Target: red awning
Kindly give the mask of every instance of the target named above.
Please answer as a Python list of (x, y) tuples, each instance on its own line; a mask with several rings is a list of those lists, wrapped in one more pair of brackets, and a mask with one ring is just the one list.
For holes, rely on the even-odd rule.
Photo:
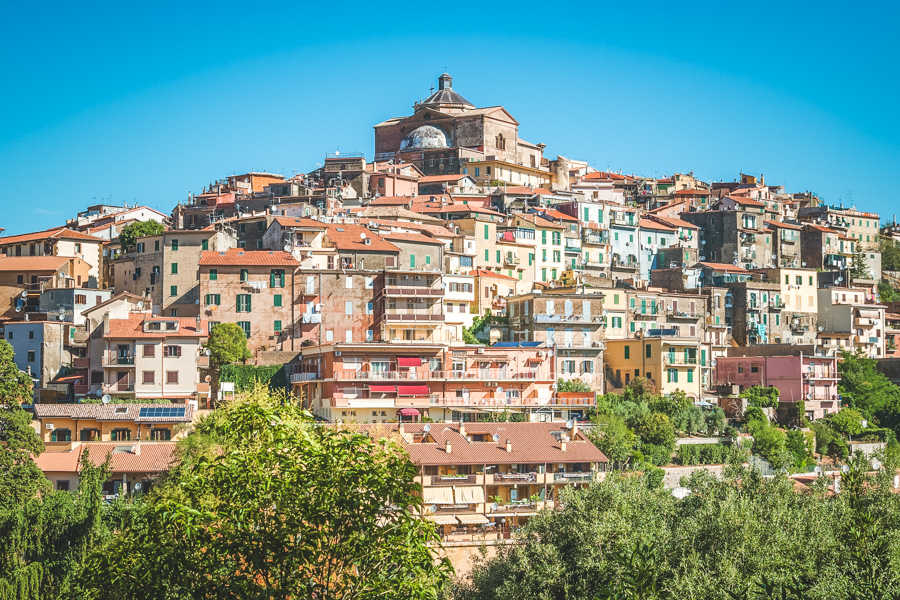
[(398, 389), (392, 385), (369, 385), (368, 388), (369, 392), (382, 392), (395, 393)]
[(402, 408), (398, 411), (401, 416), (405, 416), (409, 417), (414, 416), (419, 416), (419, 410), (412, 408)]
[(426, 385), (402, 385), (398, 387), (398, 394), (404, 396), (420, 396), (429, 394), (429, 387)]
[(421, 358), (417, 357), (397, 357), (397, 363), (399, 367), (416, 367), (421, 366), (422, 362)]

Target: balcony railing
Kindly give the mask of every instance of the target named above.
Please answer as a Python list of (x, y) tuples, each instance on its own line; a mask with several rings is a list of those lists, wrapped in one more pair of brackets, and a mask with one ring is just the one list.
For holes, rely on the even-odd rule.
[(701, 315), (694, 311), (682, 311), (671, 309), (667, 309), (666, 313), (670, 318), (679, 319), (688, 319), (693, 320), (698, 319)]
[(312, 381), (320, 378), (317, 372), (298, 372), (291, 374), (290, 379), (291, 383), (297, 383), (307, 381)]
[(633, 318), (645, 318), (652, 319), (657, 317), (660, 313), (660, 311), (651, 309), (646, 311), (638, 310), (633, 310)]
[(664, 354), (665, 360), (665, 364), (674, 365), (697, 365), (697, 357), (693, 357), (676, 354), (677, 355)]
[(577, 473), (554, 473), (554, 483), (570, 483), (591, 482), (594, 478), (594, 474), (590, 472), (581, 472)]
[(505, 369), (488, 369), (460, 370), (440, 371), (436, 372), (440, 378), (451, 380), (520, 380), (535, 379), (537, 374), (535, 370), (516, 369), (509, 368)]
[(440, 322), (444, 321), (444, 315), (440, 314), (424, 314), (392, 313), (385, 313), (383, 317), (384, 321), (421, 322)]
[(533, 321), (537, 323), (594, 323), (598, 324), (602, 323), (604, 317), (601, 315), (588, 315), (571, 313), (573, 314), (533, 314)]
[(106, 393), (129, 392), (134, 392), (134, 382), (113, 382), (115, 383), (103, 384), (103, 391)]
[(505, 481), (517, 483), (533, 482), (537, 482), (537, 473), (533, 472), (523, 473), (494, 473), (493, 478), (495, 482)]
[(443, 295), (443, 290), (424, 286), (391, 286), (384, 288), (384, 295), (389, 296), (405, 297), (416, 296), (436, 297)]
[(434, 486), (471, 485), (477, 483), (477, 478), (475, 474), (469, 474), (467, 475), (438, 475), (430, 477), (430, 485)]
[(514, 266), (520, 264), (520, 258), (515, 255), (505, 255), (503, 259), (503, 265)]
[(316, 313), (306, 312), (301, 315), (301, 322), (304, 324), (320, 324), (322, 320), (322, 313)]
[(104, 359), (104, 366), (134, 366), (134, 355), (105, 354)]

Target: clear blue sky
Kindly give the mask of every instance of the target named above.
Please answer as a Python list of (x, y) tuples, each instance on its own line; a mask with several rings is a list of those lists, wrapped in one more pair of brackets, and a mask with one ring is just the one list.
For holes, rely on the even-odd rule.
[(703, 179), (734, 179), (742, 169), (795, 191), (813, 190), (829, 202), (844, 202), (892, 216), (900, 157), (900, 10), (895, 3), (751, 3), (744, 9), (708, 4), (631, 2), (449, 5), (397, 2), (278, 4), (220, 2), (203, 6), (186, 3), (39, 3), (2, 1), (0, 125), (0, 223), (10, 234), (51, 227), (93, 202), (138, 202), (166, 211), (213, 179), (250, 169), (288, 174), (310, 171), (335, 149), (373, 153), (372, 125), (384, 118), (408, 114), (413, 101), (425, 97), (440, 71), (449, 70), (456, 89), (476, 105), (503, 104), (519, 121), (522, 138), (547, 144), (546, 154), (585, 159), (596, 167), (655, 176), (692, 170)]

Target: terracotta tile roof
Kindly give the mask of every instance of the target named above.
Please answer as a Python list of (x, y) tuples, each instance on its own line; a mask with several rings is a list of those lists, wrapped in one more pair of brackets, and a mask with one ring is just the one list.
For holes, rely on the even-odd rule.
[(676, 208), (677, 206), (686, 204), (686, 200), (677, 200), (667, 204), (648, 211), (647, 210), (648, 214), (654, 214), (660, 212), (664, 210)]
[(399, 252), (399, 247), (386, 241), (382, 237), (365, 227), (355, 224), (328, 225), (326, 236), (338, 250), (349, 251), (378, 252)]
[(232, 248), (223, 252), (211, 251), (202, 251), (198, 266), (275, 266), (294, 267), (300, 264), (291, 254), (283, 251), (265, 250), (246, 250), (238, 248)]
[(469, 205), (461, 203), (447, 204), (442, 206), (438, 203), (429, 203), (415, 204), (410, 208), (413, 212), (425, 214), (434, 214), (453, 213), (468, 212), (480, 214), (487, 214), (497, 216), (506, 216), (499, 212), (478, 206)]
[(425, 244), (442, 246), (444, 243), (439, 240), (418, 233), (388, 232), (386, 233), (380, 233), (381, 237), (387, 240), (391, 240), (405, 242), (412, 242)]
[(366, 206), (408, 206), (412, 203), (413, 197), (395, 196), (385, 196), (369, 201)]
[(621, 181), (634, 179), (634, 177), (632, 176), (615, 173), (599, 171), (595, 171), (584, 176), (585, 179), (589, 178), (594, 179), (605, 179)]
[(295, 227), (306, 228), (320, 229), (324, 230), (327, 225), (314, 219), (306, 218), (279, 216), (273, 218), (280, 226), (287, 228), (291, 228)]
[(74, 258), (58, 256), (42, 256), (26, 257), (10, 257), (0, 258), (0, 271), (58, 271), (69, 263)]
[(143, 300), (141, 296), (136, 295), (126, 291), (122, 291), (114, 295), (107, 300), (83, 310), (81, 314), (86, 315), (91, 312), (106, 306), (116, 301), (124, 299), (130, 299), (136, 302)]
[[(495, 464), (532, 463), (606, 463), (607, 459), (602, 452), (593, 445), (580, 430), (566, 444), (566, 449), (562, 450), (562, 443), (553, 436), (554, 431), (571, 436), (571, 431), (561, 423), (465, 423), (466, 438), (460, 435), (458, 423), (431, 423), (428, 442), (415, 442), (406, 437), (400, 442), (415, 465)], [(404, 424), (404, 432), (410, 436), (422, 434), (425, 424)], [(483, 442), (467, 440), (473, 434), (489, 435), (490, 441)], [(399, 433), (397, 424), (387, 426), (392, 433)], [(446, 442), (450, 443), (451, 453), (446, 452)], [(493, 439), (495, 434), (500, 438), (496, 443)], [(507, 452), (507, 440), (511, 449)], [(376, 431), (379, 426), (372, 426)]]
[(684, 189), (675, 192), (674, 196), (709, 196), (710, 192), (706, 190), (698, 189)]
[(533, 188), (526, 186), (507, 186), (505, 187), (498, 187), (498, 191), (508, 194), (514, 194), (519, 195), (523, 194), (532, 195), (552, 195), (552, 191), (545, 188)]
[(563, 229), (566, 227), (533, 214), (522, 214), (516, 216), (523, 220), (531, 223), (538, 227), (557, 229)]
[(643, 218), (639, 219), (638, 226), (642, 229), (648, 229), (672, 232), (676, 231), (676, 229), (672, 227), (656, 221), (648, 219)]
[(576, 222), (580, 221), (575, 217), (564, 213), (556, 209), (549, 208), (539, 210), (544, 215), (560, 220), (572, 222)]
[(517, 281), (516, 278), (512, 277), (499, 273), (494, 272), (487, 270), (472, 270), (469, 274), (474, 276), (485, 277), (489, 277), (508, 280)]
[[(127, 319), (109, 319), (109, 328), (104, 337), (110, 339), (157, 339), (169, 337), (206, 337), (208, 325), (207, 321), (201, 320), (198, 330), (196, 318), (186, 317), (170, 317), (154, 316), (138, 313), (132, 313)], [(143, 331), (144, 321), (157, 321), (179, 321), (178, 331)]]
[(787, 223), (783, 222), (768, 220), (764, 220), (765, 224), (772, 227), (789, 229), (794, 230), (802, 230), (802, 226)]
[(733, 194), (732, 194), (725, 197), (732, 200), (738, 204), (743, 206), (747, 206), (764, 207), (765, 205), (764, 203), (756, 200), (751, 199), (751, 198)]
[(56, 239), (77, 240), (95, 242), (99, 243), (103, 241), (99, 238), (86, 234), (82, 232), (62, 227), (58, 227), (49, 230), (12, 236), (0, 237), (0, 246), (49, 239)]
[(826, 227), (813, 223), (805, 223), (804, 225), (809, 228), (818, 231), (828, 233), (838, 234), (839, 232), (833, 229)]
[[(76, 403), (54, 404), (36, 403), (34, 407), (36, 419), (55, 418), (90, 419), (108, 421), (148, 422), (153, 423), (189, 422), (193, 419), (191, 404), (177, 405), (169, 403), (151, 404), (92, 404)], [(172, 408), (185, 408), (184, 417), (140, 417), (140, 408)]]
[(694, 224), (677, 217), (667, 217), (655, 215), (648, 215), (649, 219), (655, 220), (671, 227), (675, 227), (693, 229), (699, 229), (699, 227)]
[(403, 229), (408, 229), (425, 232), (436, 237), (458, 237), (460, 234), (455, 233), (446, 227), (439, 225), (413, 223), (401, 221), (382, 219), (369, 219), (364, 218), (359, 221), (364, 225), (370, 224), (383, 227), (393, 227)]
[(709, 268), (715, 270), (731, 272), (736, 272), (749, 273), (748, 269), (731, 264), (726, 263), (704, 262), (700, 262), (696, 263), (704, 267)]
[(74, 473), (78, 472), (80, 456), (84, 449), (88, 449), (88, 458), (94, 465), (100, 465), (109, 457), (111, 474), (134, 473), (158, 473), (167, 471), (176, 459), (176, 444), (172, 442), (121, 442), (119, 443), (83, 443), (66, 452), (44, 452), (35, 459), (37, 465), (43, 472), (65, 472)]
[(434, 223), (437, 224), (441, 223), (441, 219), (424, 214), (420, 211), (413, 211), (401, 206), (366, 206), (356, 210), (351, 210), (351, 212), (357, 212), (361, 217), (376, 218), (405, 219), (415, 220)]
[(437, 175), (425, 176), (418, 179), (419, 183), (455, 182), (470, 176), (463, 174), (449, 174), (447, 175)]

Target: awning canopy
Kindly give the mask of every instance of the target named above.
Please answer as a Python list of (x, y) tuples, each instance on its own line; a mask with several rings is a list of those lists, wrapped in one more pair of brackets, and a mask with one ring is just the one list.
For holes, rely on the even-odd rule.
[(398, 385), (398, 391), (399, 395), (404, 396), (420, 396), (429, 394), (429, 387), (426, 385)]
[(485, 516), (481, 514), (471, 513), (465, 514), (457, 514), (456, 517), (460, 523), (469, 525), (486, 524), (491, 522)]
[(452, 487), (447, 486), (427, 487), (423, 488), (423, 504), (442, 504), (449, 505), (454, 504), (453, 499), (453, 491)]
[(419, 410), (414, 408), (401, 408), (398, 413), (402, 416), (410, 417), (415, 416), (419, 416)]
[(422, 365), (422, 359), (418, 357), (397, 357), (397, 365), (400, 367), (417, 367)]
[(458, 523), (457, 517), (450, 515), (434, 514), (425, 515), (425, 518), (439, 525), (454, 525)]
[(478, 486), (453, 486), (455, 501), (458, 504), (467, 504), (484, 503), (484, 491), (482, 487)]
[(396, 393), (397, 389), (396, 386), (390, 385), (369, 385), (367, 389), (371, 392), (386, 393)]

